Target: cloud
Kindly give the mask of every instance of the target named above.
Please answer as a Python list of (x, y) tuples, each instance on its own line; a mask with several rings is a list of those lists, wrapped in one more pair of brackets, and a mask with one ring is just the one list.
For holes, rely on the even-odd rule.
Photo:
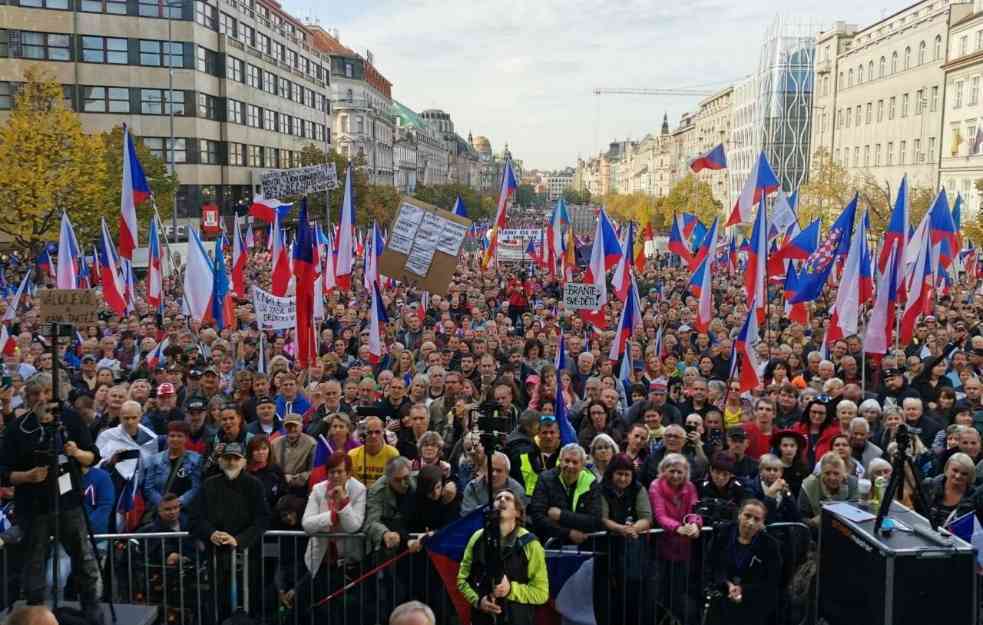
[[(578, 155), (586, 156), (611, 140), (640, 137), (658, 131), (665, 111), (673, 126), (683, 112), (695, 108), (697, 97), (593, 96), (594, 87), (720, 87), (756, 70), (762, 39), (779, 6), (765, 0), (731, 1), (701, 0), (679, 3), (650, 0), (519, 0), (498, 2), (418, 0), (326, 4), (315, 0), (287, 0), (284, 8), (300, 17), (315, 16), (325, 28), (339, 28), (343, 44), (360, 51), (371, 49), (381, 72), (393, 83), (394, 97), (413, 109), (441, 108), (450, 114), (460, 135), (470, 132), (488, 136), (497, 151), (507, 140), (514, 155), (528, 167), (555, 168), (574, 164)], [(780, 5), (785, 15), (801, 15), (822, 26), (840, 18), (853, 23), (869, 23), (882, 7), (861, 7), (845, 0), (829, 0), (821, 5), (803, 0), (791, 0)]]

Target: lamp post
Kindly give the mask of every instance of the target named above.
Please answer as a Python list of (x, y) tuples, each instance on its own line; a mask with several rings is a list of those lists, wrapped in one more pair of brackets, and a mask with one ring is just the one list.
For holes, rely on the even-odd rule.
[[(173, 31), (172, 8), (183, 8), (183, 0), (178, 0), (174, 2), (165, 2), (163, 6), (167, 14), (168, 34), (168, 105), (170, 138), (169, 169), (172, 178), (176, 180), (176, 145), (174, 111), (174, 76)], [(171, 223), (174, 242), (177, 243), (177, 203), (179, 184), (174, 193), (172, 199), (172, 208)]]

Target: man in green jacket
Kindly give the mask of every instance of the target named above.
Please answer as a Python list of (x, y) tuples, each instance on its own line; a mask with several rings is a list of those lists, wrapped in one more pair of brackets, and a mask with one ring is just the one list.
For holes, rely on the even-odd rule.
[(542, 473), (537, 482), (530, 505), (530, 512), (533, 528), (539, 536), (545, 539), (556, 538), (568, 543), (582, 544), (587, 538), (588, 534), (604, 530), (601, 519), (602, 497), (598, 483), (593, 473), (585, 468), (586, 452), (578, 443), (569, 443), (560, 449), (557, 467)]
[(457, 588), (472, 607), (472, 625), (486, 625), (497, 621), (511, 625), (533, 625), (535, 606), (545, 604), (549, 596), (548, 580), (544, 549), (536, 537), (523, 527), (525, 512), (522, 499), (506, 488), (495, 496), (495, 505), (499, 513), (500, 553), (503, 575), (491, 591), (482, 595), (479, 589), (487, 570), (487, 552), (483, 529), (476, 531), (469, 540), (457, 576)]

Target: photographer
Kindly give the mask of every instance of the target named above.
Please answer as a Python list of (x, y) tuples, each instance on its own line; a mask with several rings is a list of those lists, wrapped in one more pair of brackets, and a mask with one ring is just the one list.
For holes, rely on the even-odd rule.
[[(50, 547), (49, 539), (57, 527), (57, 538), (71, 557), (73, 570), (80, 586), (80, 601), (83, 612), (94, 622), (103, 622), (96, 591), (99, 579), (99, 570), (83, 514), (79, 478), (73, 461), (82, 466), (93, 466), (99, 459), (99, 453), (79, 415), (52, 402), (52, 378), (50, 374), (36, 374), (25, 386), (25, 403), (29, 411), (6, 427), (0, 452), (0, 464), (3, 468), (4, 481), (14, 486), (19, 525), (26, 530), (26, 553), (24, 565), (24, 585), (29, 606), (44, 603), (46, 586), (45, 565)], [(69, 460), (65, 463), (55, 463), (62, 454)]]
[(457, 576), (457, 588), (472, 607), (471, 622), (475, 625), (482, 625), (498, 622), (510, 625), (525, 625), (534, 623), (535, 606), (545, 604), (549, 597), (548, 582), (544, 550), (536, 536), (524, 529), (525, 508), (520, 497), (507, 489), (499, 492), (494, 499), (499, 521), (501, 569), (504, 573), (491, 590), (482, 595), (480, 589), (484, 586), (486, 570), (489, 566), (483, 528), (477, 531), (469, 539)]

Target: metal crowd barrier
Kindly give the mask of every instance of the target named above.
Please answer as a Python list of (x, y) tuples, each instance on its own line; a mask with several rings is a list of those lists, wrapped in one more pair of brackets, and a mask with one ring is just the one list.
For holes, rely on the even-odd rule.
[[(367, 553), (364, 534), (319, 535), (328, 540), (328, 558), (343, 552), (349, 559), (342, 564), (324, 564), (313, 577), (306, 568), (305, 554), (310, 537), (299, 531), (268, 531), (256, 545), (239, 555), (233, 572), (228, 553), (218, 554), (185, 533), (133, 533), (96, 536), (110, 547), (102, 565), (106, 589), (115, 602), (159, 605), (163, 623), (170, 625), (219, 625), (235, 606), (244, 608), (258, 622), (273, 625), (310, 625), (327, 622), (340, 625), (385, 624), (393, 607), (411, 598), (423, 601), (433, 608), (441, 625), (453, 625), (459, 621), (442, 581), (424, 551), (386, 563), (393, 554)], [(688, 625), (720, 623), (719, 602), (727, 600), (712, 583), (715, 576), (709, 561), (716, 533), (708, 526), (697, 540), (682, 539), (655, 528), (635, 539), (604, 533), (592, 534), (581, 546), (546, 544), (548, 555), (573, 551), (591, 555), (594, 563), (594, 604), (598, 625)], [(789, 590), (810, 549), (810, 530), (801, 523), (779, 523), (768, 526), (768, 531), (781, 545), (783, 564), (770, 622), (779, 625), (807, 625), (813, 623), (808, 582), (793, 593)], [(16, 544), (0, 549), (3, 606), (8, 607), (19, 597), (19, 556)], [(232, 606), (231, 576), (235, 574), (239, 592)], [(308, 607), (330, 594), (334, 598), (313, 610)], [(72, 599), (70, 578), (65, 597)]]

